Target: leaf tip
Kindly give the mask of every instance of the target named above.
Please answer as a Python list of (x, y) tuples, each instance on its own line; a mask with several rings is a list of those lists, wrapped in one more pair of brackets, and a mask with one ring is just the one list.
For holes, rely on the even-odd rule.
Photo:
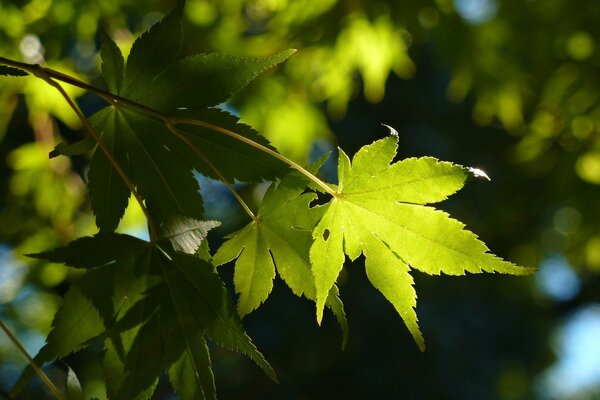
[(323, 317), (323, 305), (319, 306), (319, 304), (317, 304), (316, 316), (316, 320), (318, 325), (321, 326)]
[(474, 178), (481, 178), (491, 181), (491, 179), (486, 173), (486, 172), (481, 169), (477, 168), (470, 167), (467, 169), (471, 177), (472, 176)]
[(395, 129), (389, 125), (384, 123), (381, 123), (381, 125), (389, 129), (389, 131), (390, 135), (395, 136), (393, 137), (399, 138), (399, 135), (396, 129)]

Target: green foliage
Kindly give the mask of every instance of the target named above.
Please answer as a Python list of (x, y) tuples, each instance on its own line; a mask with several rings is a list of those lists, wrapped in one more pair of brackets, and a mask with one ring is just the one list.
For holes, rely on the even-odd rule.
[[(430, 274), (497, 272), (520, 275), (532, 272), (495, 257), (463, 224), (426, 205), (439, 202), (459, 190), (473, 173), (469, 169), (428, 157), (393, 162), (398, 142), (394, 135), (361, 148), (351, 161), (340, 149), (337, 186), (325, 183), (316, 176), (319, 164), (308, 170), (280, 155), (265, 138), (227, 113), (212, 107), (224, 102), (262, 72), (284, 61), (293, 51), (283, 51), (271, 57), (237, 57), (213, 53), (180, 58), (183, 1), (172, 12), (135, 41), (126, 63), (117, 45), (106, 33), (101, 37), (102, 74), (111, 93), (75, 82), (107, 99), (109, 106), (81, 121), (90, 137), (76, 144), (57, 146), (50, 156), (92, 153), (88, 177), (89, 194), (99, 233), (33, 257), (85, 270), (85, 274), (69, 289), (55, 317), (45, 345), (34, 360), (41, 364), (70, 354), (97, 342), (103, 343), (107, 394), (114, 399), (149, 398), (165, 370), (174, 388), (183, 399), (216, 398), (216, 392), (207, 339), (223, 347), (245, 354), (276, 382), (275, 372), (244, 331), (240, 318), (257, 309), (270, 295), (276, 272), (295, 294), (316, 302), (317, 323), (321, 323), (325, 306), (329, 307), (340, 324), (345, 345), (348, 330), (345, 312), (336, 282), (347, 255), (353, 261), (363, 253), (368, 279), (395, 307), (422, 351), (425, 343), (417, 325), (416, 296), (410, 271), (415, 269)], [(231, 234), (211, 260), (205, 237), (219, 222), (204, 220), (202, 200), (193, 170), (225, 182), (253, 221), (237, 232)], [(131, 197), (142, 207), (149, 226), (149, 242), (115, 232)], [(273, 180), (255, 216), (231, 185), (236, 180), (250, 182)], [(225, 286), (214, 267), (235, 260), (234, 286), (239, 296), (236, 313)], [(62, 74), (8, 61), (7, 75), (16, 64), (56, 87), (56, 80), (66, 80)], [(14, 389), (17, 393), (29, 375), (25, 373)], [(315, 192), (332, 198), (325, 204), (313, 205), (324, 198)], [(71, 105), (68, 93), (58, 90)], [(381, 87), (372, 96), (380, 96)]]
[[(244, 316), (259, 307), (267, 298), (272, 289), (275, 275), (275, 267), (283, 280), (297, 296), (304, 296), (311, 300), (317, 300), (309, 255), (309, 250), (313, 241), (311, 231), (323, 214), (319, 208), (311, 208), (310, 203), (316, 199), (316, 193), (302, 193), (310, 181), (296, 172), (291, 172), (277, 184), (272, 184), (262, 200), (256, 219), (239, 231), (230, 235), (229, 240), (222, 245), (212, 259), (217, 266), (236, 259), (234, 281), (236, 292), (240, 295), (237, 307), (240, 315)], [(326, 296), (325, 304), (330, 307), (342, 328), (344, 345), (347, 339), (347, 323), (342, 303), (339, 298), (337, 286), (332, 285)]]
[[(90, 120), (109, 152), (97, 150), (91, 162), (89, 175), (92, 206), (101, 230), (111, 231), (115, 229), (127, 205), (130, 189), (119, 174), (124, 173), (130, 177), (159, 226), (170, 224), (170, 219), (183, 217), (202, 218), (202, 201), (191, 168), (196, 168), (207, 175), (229, 181), (235, 180), (252, 181), (273, 177), (282, 166), (263, 154), (225, 136), (212, 134), (202, 127), (175, 128), (144, 114), (123, 109), (116, 104), (93, 115)], [(268, 142), (260, 137), (250, 128), (237, 124), (236, 119), (221, 111), (203, 108), (199, 113), (192, 113), (187, 109), (219, 104), (243, 87), (261, 71), (282, 61), (291, 54), (286, 52), (274, 57), (263, 59), (238, 58), (218, 55), (198, 56), (182, 59), (178, 58), (181, 39), (181, 3), (171, 14), (140, 37), (134, 44), (126, 66), (117, 45), (104, 34), (101, 49), (103, 60), (103, 75), (109, 87), (131, 100), (160, 111), (185, 113), (212, 125), (235, 131), (256, 142), (268, 146)], [(120, 173), (115, 162), (124, 168)]]
[(396, 152), (397, 137), (391, 136), (362, 148), (354, 157), (352, 164), (344, 152), (340, 150), (338, 169), (339, 185), (335, 196), (324, 208), (324, 213), (313, 232), (314, 243), (309, 251), (317, 294), (317, 320), (321, 322), (324, 303), (343, 266), (345, 254), (354, 261), (361, 253), (365, 255), (367, 275), (372, 284), (392, 303), (405, 322), (419, 347), (424, 351), (424, 340), (418, 328), (415, 310), (416, 296), (409, 273), (409, 267), (426, 273), (459, 275), (464, 273), (497, 272), (521, 275), (533, 272), (504, 261), (487, 252), (487, 247), (470, 232), (463, 230), (464, 225), (450, 218), (447, 214), (423, 205), (441, 201), (461, 188), (470, 173), (468, 169), (446, 162), (440, 162), (432, 158), (408, 159), (391, 164)]
[[(90, 269), (70, 290), (56, 316), (46, 344), (35, 361), (42, 362), (65, 356), (97, 339), (105, 339), (107, 348), (105, 367), (108, 377), (107, 388), (112, 399), (131, 399), (151, 392), (163, 370), (168, 369), (175, 388), (191, 398), (214, 398), (214, 385), (204, 334), (221, 346), (247, 354), (275, 381), (275, 373), (244, 332), (223, 285), (213, 267), (198, 257), (175, 251), (169, 241), (154, 245), (127, 235), (99, 233), (93, 237), (87, 237), (76, 240), (67, 247), (33, 256), (79, 268)], [(198, 236), (198, 245), (204, 236)]]

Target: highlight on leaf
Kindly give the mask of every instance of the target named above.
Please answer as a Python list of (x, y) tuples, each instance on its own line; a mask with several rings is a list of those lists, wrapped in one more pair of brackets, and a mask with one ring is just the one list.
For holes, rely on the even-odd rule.
[(360, 149), (351, 160), (340, 150), (338, 169), (339, 183), (337, 195), (323, 206), (323, 215), (313, 231), (314, 242), (309, 250), (316, 290), (317, 322), (321, 321), (326, 298), (343, 267), (345, 255), (354, 260), (364, 253), (368, 279), (393, 305), (404, 321), (420, 349), (424, 350), (424, 341), (417, 324), (416, 296), (410, 271), (415, 269), (430, 274), (461, 275), (465, 273), (497, 272), (518, 275), (533, 273), (532, 269), (520, 267), (494, 256), (474, 234), (464, 229), (464, 225), (443, 212), (426, 205), (444, 200), (462, 187), (471, 171), (461, 166), (446, 162), (441, 162), (431, 157), (411, 158), (392, 163), (399, 139), (394, 134)]

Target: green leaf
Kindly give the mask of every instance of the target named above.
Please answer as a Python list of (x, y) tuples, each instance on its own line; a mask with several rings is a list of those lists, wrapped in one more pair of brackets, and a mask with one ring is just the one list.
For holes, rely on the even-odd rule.
[(91, 152), (94, 148), (96, 144), (94, 140), (90, 136), (71, 144), (61, 143), (57, 144), (55, 148), (49, 154), (49, 158), (54, 158), (60, 155), (70, 156), (77, 155), (83, 155)]
[(16, 77), (27, 76), (29, 75), (26, 71), (16, 68), (8, 66), (2, 65), (0, 65), (0, 76), (11, 76)]
[[(337, 321), (340, 326), (342, 333), (342, 349), (345, 349), (348, 339), (349, 329), (347, 319), (345, 312), (343, 303), (340, 297), (339, 291), (338, 287), (334, 284), (331, 289), (328, 297), (326, 301), (325, 305), (330, 308), (334, 315)], [(311, 300), (316, 300), (316, 297), (311, 297)]]
[(173, 63), (178, 59), (181, 48), (182, 27), (181, 23), (184, 1), (179, 1), (170, 14), (154, 25), (134, 42), (130, 52), (125, 70), (125, 78), (121, 94), (125, 97), (133, 97), (132, 94), (139, 93), (140, 88), (150, 84), (152, 80), (162, 73)]
[(242, 57), (218, 53), (196, 55), (184, 58), (174, 63), (150, 85), (140, 86), (130, 93), (131, 98), (153, 108), (169, 113), (175, 112), (182, 108), (201, 108), (220, 104), (242, 89), (260, 73), (284, 61), (296, 51), (294, 50), (287, 50), (268, 57)]
[(223, 284), (212, 267), (197, 257), (181, 253), (174, 253), (173, 258), (174, 267), (167, 272), (176, 276), (175, 281), (180, 283), (178, 292), (174, 292), (174, 295), (183, 296), (188, 304), (193, 304), (191, 311), (200, 326), (206, 326), (206, 332), (209, 338), (221, 346), (243, 353), (251, 359), (273, 380), (277, 381), (275, 373), (269, 364), (244, 332), (242, 326)]
[[(105, 152), (97, 147), (91, 161), (88, 173), (88, 187), (92, 210), (96, 218), (96, 224), (101, 231), (111, 232), (116, 229), (126, 209), (130, 194), (130, 190)], [(117, 134), (117, 116), (107, 108), (100, 111), (89, 118), (90, 123), (100, 135), (100, 139), (106, 147), (115, 161), (121, 165), (125, 165), (127, 159), (124, 147), (122, 134)]]
[(185, 164), (177, 154), (170, 151), (164, 144), (168, 133), (163, 130), (156, 129), (151, 120), (131, 112), (112, 109), (116, 116), (117, 129), (121, 134), (128, 162), (124, 164), (127, 172), (131, 177), (151, 214), (159, 226), (175, 216), (184, 216), (197, 219), (202, 219), (202, 199), (199, 192), (199, 186), (191, 170), (191, 166)]
[[(309, 258), (309, 250), (313, 240), (310, 233), (322, 214), (320, 209), (308, 207), (316, 197), (315, 193), (300, 194), (307, 185), (308, 181), (296, 172), (291, 172), (277, 185), (273, 184), (267, 192), (259, 208), (256, 220), (229, 236), (229, 240), (222, 245), (213, 258), (215, 264), (220, 265), (236, 259), (234, 281), (236, 292), (240, 294), (238, 305), (238, 313), (243, 316), (253, 311), (266, 300), (272, 289), (276, 266), (280, 276), (297, 296), (303, 295), (312, 300), (316, 299), (314, 283)], [(347, 325), (342, 305), (335, 287), (327, 298), (328, 304), (334, 312), (343, 330), (344, 342), (347, 335)]]
[(114, 41), (105, 32), (101, 32), (101, 44), (100, 51), (102, 62), (102, 74), (106, 82), (110, 92), (116, 94), (120, 93), (123, 83), (125, 66), (124, 59), (120, 50)]
[(162, 227), (162, 240), (166, 240), (178, 251), (189, 254), (196, 254), (200, 246), (206, 237), (208, 231), (220, 225), (219, 221), (203, 221), (179, 218), (175, 218)]
[[(112, 284), (113, 277), (108, 268), (102, 271), (91, 270), (75, 284), (71, 287), (63, 299), (62, 304), (54, 317), (51, 330), (46, 339), (46, 343), (34, 358), (34, 362), (40, 367), (45, 363), (57, 358), (62, 358), (85, 347), (90, 341), (104, 332), (105, 324), (98, 308), (105, 309), (104, 299)], [(33, 376), (34, 372), (31, 367), (27, 367), (11, 390), (11, 397), (15, 397), (24, 387), (28, 380)]]
[[(192, 173), (191, 166), (186, 164), (178, 154), (172, 152), (165, 144), (169, 138), (169, 133), (164, 126), (136, 113), (109, 107), (100, 111), (92, 117), (91, 121), (95, 128), (101, 135), (102, 140), (113, 153), (113, 157), (136, 187), (157, 226), (162, 226), (174, 218), (188, 217), (195, 219), (202, 219), (202, 200), (197, 182)], [(92, 205), (99, 227), (107, 230), (114, 229), (125, 209), (129, 189), (123, 186), (123, 181), (105, 155), (98, 149), (93, 157), (89, 175)]]
[[(265, 138), (227, 113), (206, 107), (221, 103), (243, 87), (261, 72), (285, 60), (294, 51), (284, 51), (271, 57), (253, 58), (211, 54), (197, 55), (180, 59), (182, 14), (184, 2), (180, 1), (171, 13), (153, 26), (135, 41), (125, 66), (120, 50), (105, 33), (102, 37), (101, 51), (103, 74), (110, 90), (129, 100), (130, 102), (116, 103), (92, 116), (90, 122), (99, 135), (102, 144), (93, 155), (88, 176), (92, 209), (96, 217), (96, 222), (101, 231), (110, 232), (116, 229), (127, 205), (130, 193), (134, 189), (145, 204), (153, 226), (167, 229), (172, 220), (188, 220), (193, 226), (193, 221), (202, 219), (202, 199), (191, 169), (196, 169), (207, 176), (231, 183), (236, 180), (254, 182), (281, 176), (288, 166), (261, 150), (261, 146), (276, 151)], [(131, 107), (132, 101), (153, 108)], [(162, 115), (155, 110), (167, 113), (177, 119)], [(53, 153), (69, 150), (64, 147)]]
[(254, 221), (249, 225), (237, 232), (222, 246), (214, 257), (214, 262), (218, 265), (222, 264), (224, 260), (237, 258), (235, 267), (234, 282), (236, 292), (240, 295), (237, 305), (238, 312), (242, 317), (255, 309), (266, 300), (272, 289), (275, 275), (275, 268), (268, 245), (271, 233), (262, 229), (265, 223)]
[[(179, 125), (178, 128), (186, 141), (192, 144), (193, 148), (186, 144), (183, 140), (172, 135), (166, 136), (167, 145), (183, 157), (200, 172), (204, 175), (219, 180), (225, 179), (230, 183), (236, 180), (244, 182), (259, 182), (263, 180), (272, 180), (283, 175), (288, 169), (287, 165), (258, 149), (228, 135), (210, 128), (194, 125)], [(270, 149), (276, 151), (269, 141), (249, 126), (238, 122), (238, 118), (220, 109), (211, 108), (203, 110), (182, 110), (178, 114), (200, 120), (235, 133), (243, 137)]]
[[(203, 209), (198, 184), (192, 173), (192, 167), (212, 178), (225, 180), (256, 181), (271, 179), (285, 171), (285, 164), (246, 144), (222, 133), (198, 126), (183, 126), (176, 134), (159, 122), (131, 111), (108, 107), (95, 114), (90, 120), (111, 154), (113, 161), (118, 163), (139, 192), (157, 225), (166, 226), (172, 218), (202, 219)], [(127, 205), (129, 190), (112, 162), (101, 149), (97, 148), (92, 160), (88, 176), (91, 201), (97, 224), (102, 231), (112, 231), (117, 227)], [(248, 126), (237, 123), (237, 118), (217, 109), (208, 109), (198, 114), (206, 121), (231, 130), (255, 142), (272, 148), (267, 141)]]
[(189, 345), (186, 350), (176, 362), (171, 367), (168, 372), (171, 383), (175, 391), (179, 394), (182, 399), (216, 399), (216, 390), (211, 365), (210, 357), (205, 339), (201, 334), (192, 332), (185, 340), (189, 340)]
[[(107, 379), (107, 392), (112, 400), (146, 398), (151, 394), (163, 370), (168, 370), (174, 386), (183, 399), (215, 398), (214, 381), (204, 336), (225, 347), (244, 353), (257, 363), (272, 379), (276, 380), (275, 373), (245, 333), (231, 303), (226, 289), (211, 265), (195, 256), (176, 251), (172, 245), (177, 234), (158, 245), (149, 243), (126, 235), (100, 233), (94, 236), (76, 240), (66, 247), (36, 255), (40, 258), (88, 269), (87, 273), (72, 287), (55, 317), (52, 330), (37, 360), (43, 362), (65, 356), (88, 345), (95, 339), (104, 339), (106, 348), (105, 367)], [(207, 227), (197, 224), (200, 230)]]
[(30, 254), (27, 256), (56, 263), (63, 263), (71, 267), (88, 269), (113, 263), (127, 253), (133, 255), (140, 254), (148, 248), (148, 243), (127, 235), (115, 233), (99, 233), (92, 237), (83, 237), (71, 242), (65, 247), (55, 249), (50, 251), (34, 254)]
[(468, 169), (450, 163), (440, 162), (431, 158), (409, 159), (392, 163), (397, 147), (397, 138), (392, 136), (378, 141), (359, 150), (352, 161), (340, 150), (338, 170), (339, 184), (337, 195), (324, 208), (324, 215), (313, 231), (314, 242), (310, 252), (317, 294), (317, 322), (321, 321), (325, 301), (343, 266), (345, 253), (352, 261), (361, 254), (365, 254), (368, 279), (396, 308), (420, 348), (424, 349), (424, 341), (418, 328), (415, 310), (416, 296), (409, 273), (410, 268), (433, 274), (461, 275), (465, 273), (498, 272), (519, 275), (532, 273), (532, 269), (518, 267), (491, 254), (486, 246), (471, 232), (464, 230), (464, 225), (443, 212), (424, 205), (443, 200), (461, 188), (470, 173)]
[[(202, 199), (198, 191), (198, 184), (191, 171), (193, 167), (207, 176), (228, 181), (260, 181), (264, 179), (272, 179), (287, 168), (282, 162), (238, 140), (213, 130), (196, 126), (181, 127), (177, 136), (161, 123), (128, 111), (122, 111), (111, 107), (101, 111), (92, 118), (93, 125), (102, 135), (102, 140), (113, 152), (114, 157), (138, 189), (152, 214), (161, 224), (174, 216), (185, 216), (197, 219), (202, 219)], [(97, 217), (97, 222), (104, 223), (107, 230), (116, 225), (124, 212), (128, 190), (113, 166), (98, 148), (92, 160), (89, 176), (92, 207)], [(237, 118), (217, 109), (204, 110), (200, 115), (205, 120), (235, 132), (255, 142), (271, 148), (267, 140), (245, 125), (237, 123)]]
[(364, 252), (366, 260), (365, 264), (367, 276), (372, 285), (382, 293), (392, 304), (398, 313), (402, 318), (421, 351), (425, 351), (425, 342), (417, 323), (417, 317), (415, 309), (417, 296), (413, 286), (414, 282), (410, 274), (408, 265), (389, 249), (386, 244), (374, 235), (363, 235), (364, 243)]

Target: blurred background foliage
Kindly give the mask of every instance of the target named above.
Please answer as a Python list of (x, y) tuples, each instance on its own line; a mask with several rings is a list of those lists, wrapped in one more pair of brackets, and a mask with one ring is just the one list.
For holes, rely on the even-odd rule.
[[(390, 305), (366, 283), (361, 259), (349, 266), (339, 282), (350, 323), (350, 339), (346, 351), (339, 350), (340, 335), (332, 319), (319, 329), (314, 322), (314, 305), (296, 298), (279, 283), (265, 306), (245, 319), (249, 332), (280, 374), (281, 383), (275, 386), (245, 359), (215, 348), (213, 354), (219, 397), (293, 399), (339, 397), (425, 399), (600, 399), (600, 143), (600, 3), (596, 0), (426, 0), (417, 2), (372, 0), (187, 0), (185, 53), (223, 51), (241, 55), (267, 55), (292, 46), (300, 51), (286, 63), (258, 79), (225, 106), (270, 138), (283, 154), (305, 163), (339, 146), (349, 153), (389, 132), (380, 123), (392, 125), (400, 134), (400, 157), (430, 155), (486, 170), (493, 182), (472, 184), (442, 206), (480, 236), (496, 254), (539, 270), (535, 277), (471, 276), (457, 278), (416, 276), (421, 324), (429, 345), (426, 354), (419, 353)], [(62, 296), (77, 273), (62, 266), (29, 260), (23, 254), (44, 250), (95, 231), (85, 191), (87, 160), (83, 157), (47, 159), (55, 143), (81, 138), (79, 121), (53, 89), (37, 79), (0, 77), (0, 189), (0, 315), (34, 355), (41, 346)], [(126, 1), (0, 0), (0, 50), (4, 57), (43, 64), (99, 86), (98, 29), (106, 30), (126, 54), (136, 36), (167, 13), (175, 2), (164, 0)], [(200, 176), (208, 217), (223, 220), (223, 227), (211, 239), (213, 248), (219, 245), (219, 237), (246, 222), (224, 187)], [(87, 396), (103, 397), (101, 348), (67, 358), (81, 379)], [(0, 335), (0, 393), (7, 393), (25, 363), (4, 335)], [(132, 204), (118, 229), (144, 236), (143, 216)], [(88, 115), (104, 105), (97, 97), (65, 85)], [(257, 204), (266, 186), (236, 185), (248, 200)], [(33, 381), (26, 398), (43, 398), (43, 387)], [(64, 378), (65, 367), (58, 362), (47, 369), (59, 381)], [(162, 383), (155, 398), (172, 398), (167, 382)], [(335, 180), (335, 164), (331, 160), (322, 173)], [(219, 271), (230, 281), (230, 267)]]

